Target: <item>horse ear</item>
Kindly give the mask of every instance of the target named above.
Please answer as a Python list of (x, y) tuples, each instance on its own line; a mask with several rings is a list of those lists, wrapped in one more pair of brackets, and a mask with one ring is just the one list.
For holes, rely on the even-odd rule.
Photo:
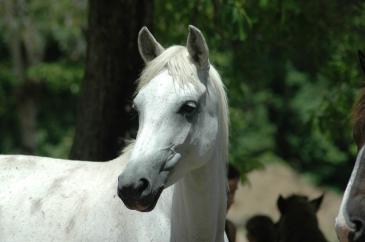
[(362, 69), (362, 70), (365, 74), (365, 56), (362, 51), (358, 50), (358, 54), (360, 65)]
[(277, 206), (281, 214), (284, 214), (286, 210), (286, 199), (281, 195), (279, 195), (277, 202)]
[(187, 40), (187, 46), (186, 46), (189, 53), (194, 62), (200, 70), (209, 70), (210, 65), (209, 62), (209, 50), (205, 39), (203, 35), (199, 29), (191, 25), (189, 25), (189, 32)]
[(164, 49), (157, 41), (148, 29), (148, 28), (144, 26), (139, 32), (138, 37), (138, 46), (139, 52), (141, 56), (145, 63), (147, 63), (154, 59), (156, 57), (160, 55), (164, 50)]
[(317, 198), (314, 199), (310, 201), (310, 202), (315, 209), (316, 213), (318, 211), (323, 201), (324, 195), (323, 193), (322, 195)]

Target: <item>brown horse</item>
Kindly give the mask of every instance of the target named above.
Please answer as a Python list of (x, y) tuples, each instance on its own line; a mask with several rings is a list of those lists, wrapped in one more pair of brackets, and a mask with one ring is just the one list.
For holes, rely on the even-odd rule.
[[(364, 151), (365, 135), (365, 89), (362, 89), (360, 97), (353, 111), (353, 119), (354, 123), (353, 130), (353, 136), (359, 150), (354, 168), (343, 197), (342, 203), (336, 220), (336, 232), (341, 242), (365, 242), (365, 155)], [(359, 51), (359, 56), (360, 66), (365, 74), (365, 55)]]
[(300, 195), (292, 195), (287, 198), (284, 198), (280, 195), (277, 201), (277, 204), (281, 214), (281, 216), (277, 224), (278, 236), (278, 242), (328, 242), (319, 228), (318, 221), (316, 214), (319, 209), (323, 199), (323, 195), (313, 200), (309, 200), (308, 197)]
[(276, 226), (271, 218), (266, 215), (256, 215), (252, 217), (246, 222), (247, 238), (249, 242), (276, 242), (277, 240), (277, 235)]

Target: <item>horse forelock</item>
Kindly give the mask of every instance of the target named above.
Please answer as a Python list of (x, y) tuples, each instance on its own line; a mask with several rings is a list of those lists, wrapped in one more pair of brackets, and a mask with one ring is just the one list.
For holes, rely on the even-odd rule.
[(140, 77), (138, 81), (137, 92), (139, 91), (146, 85), (155, 77), (163, 71), (167, 70), (172, 77), (175, 83), (179, 85), (186, 85), (187, 83), (191, 83), (196, 85), (199, 81), (197, 72), (196, 67), (189, 56), (188, 52), (186, 47), (180, 46), (172, 46), (166, 50), (154, 59), (148, 63), (146, 65), (142, 72)]
[(361, 95), (360, 97), (354, 106), (352, 115), (353, 125), (353, 136), (359, 151), (365, 142), (365, 89), (364, 87), (361, 91)]

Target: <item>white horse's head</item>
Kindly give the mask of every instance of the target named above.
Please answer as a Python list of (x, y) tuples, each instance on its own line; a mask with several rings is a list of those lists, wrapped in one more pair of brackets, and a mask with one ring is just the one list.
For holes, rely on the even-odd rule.
[[(220, 148), (226, 152), (228, 130), (227, 125), (227, 103), (222, 83), (218, 74), (208, 61), (208, 47), (202, 33), (195, 27), (189, 25), (189, 33), (186, 47), (180, 46), (173, 46), (165, 50), (145, 27), (140, 31), (138, 39), (139, 49), (141, 55), (146, 64), (139, 81), (138, 93), (134, 100), (134, 106), (139, 114), (139, 128), (136, 140), (132, 149), (126, 169), (119, 177), (118, 188), (118, 194), (128, 208), (140, 211), (150, 211), (154, 208), (163, 189), (174, 183), (191, 171), (203, 166), (215, 153)], [(223, 147), (216, 147), (219, 138)], [(225, 153), (222, 157), (226, 157)]]

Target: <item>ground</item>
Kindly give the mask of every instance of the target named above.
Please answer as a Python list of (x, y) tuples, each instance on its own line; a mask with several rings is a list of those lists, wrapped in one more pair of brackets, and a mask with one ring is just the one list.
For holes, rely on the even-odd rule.
[(300, 175), (292, 169), (283, 164), (275, 163), (267, 166), (262, 170), (255, 171), (249, 174), (249, 183), (239, 186), (236, 195), (235, 201), (230, 210), (228, 216), (238, 227), (237, 242), (246, 242), (244, 226), (247, 219), (256, 214), (265, 214), (271, 216), (276, 222), (279, 217), (279, 213), (276, 207), (276, 201), (279, 194), (286, 196), (293, 193), (300, 193), (313, 198), (317, 197), (325, 191), (325, 197), (318, 215), (319, 217), (320, 226), (326, 237), (330, 241), (338, 241), (334, 229), (334, 224), (335, 220), (341, 200), (342, 196), (326, 188), (315, 186), (308, 178)]

